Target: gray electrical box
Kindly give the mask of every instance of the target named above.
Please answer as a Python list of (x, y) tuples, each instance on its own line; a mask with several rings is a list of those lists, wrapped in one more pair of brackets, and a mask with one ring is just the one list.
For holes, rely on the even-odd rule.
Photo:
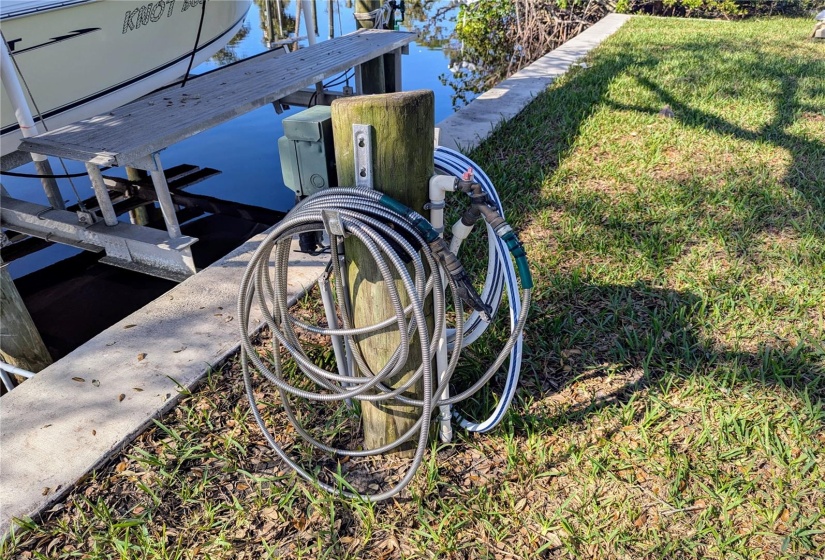
[(299, 196), (309, 196), (322, 189), (330, 186), (330, 179), (336, 177), (331, 118), (331, 110), (329, 106), (318, 105), (288, 117), (283, 120), (284, 135), (279, 139), (278, 144), (284, 183)]

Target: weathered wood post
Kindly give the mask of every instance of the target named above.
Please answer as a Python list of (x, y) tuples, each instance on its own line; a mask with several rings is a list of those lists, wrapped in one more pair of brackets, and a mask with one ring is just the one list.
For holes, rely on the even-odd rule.
[[(283, 26), (283, 18), (284, 16), (283, 11), (283, 7), (280, 0), (276, 0), (276, 10), (278, 18), (279, 28), (279, 40), (285, 37)], [(296, 31), (296, 37), (298, 34)]]
[(264, 4), (265, 30), (266, 39), (267, 43), (267, 47), (270, 48), (271, 44), (274, 40), (273, 20), (270, 12), (271, 6), (271, 0), (264, 0)]
[(0, 259), (0, 354), (5, 362), (14, 366), (33, 372), (38, 372), (52, 363), (51, 357), (32, 319), (1, 258)]
[[(360, 65), (360, 78), (362, 91), (358, 93), (367, 94), (375, 94), (386, 93), (385, 67), (382, 55), (377, 58), (369, 61)], [(356, 26), (357, 29), (373, 29), (373, 22), (368, 19), (358, 19), (371, 11), (379, 9), (382, 4), (380, 0), (356, 0), (355, 6)]]
[[(373, 170), (374, 188), (396, 199), (423, 214), (428, 197), (428, 183), (433, 171), (434, 119), (434, 93), (429, 90), (340, 98), (332, 102), (332, 116), (336, 161), (339, 186), (355, 185), (352, 130), (353, 124), (371, 125), (373, 129)], [(345, 240), (346, 266), (355, 326), (371, 325), (382, 321), (394, 313), (380, 273), (368, 251), (359, 241), (351, 237)], [(419, 408), (395, 404), (374, 405), (364, 402), (361, 407), (366, 449), (372, 449), (394, 441), (415, 423)], [(369, 368), (377, 372), (384, 366), (401, 339), (395, 329), (391, 327), (356, 340)], [(402, 373), (390, 382), (392, 386), (398, 386), (412, 375), (421, 364), (419, 339), (415, 336), (411, 340), (410, 357)], [(405, 394), (423, 397), (423, 384), (419, 383)], [(401, 281), (397, 278), (396, 283), (404, 306), (409, 304)], [(400, 449), (401, 454), (408, 456), (413, 454), (412, 444), (403, 444)], [(427, 301), (428, 327), (432, 333), (432, 304)]]
[[(145, 206), (140, 206), (132, 210), (129, 211), (130, 220), (132, 224), (139, 225), (147, 225), (149, 221), (148, 213)], [(130, 167), (126, 167), (126, 175), (128, 180), (136, 183), (146, 179), (148, 177), (148, 173), (143, 170)], [(128, 195), (132, 196), (133, 192)]]

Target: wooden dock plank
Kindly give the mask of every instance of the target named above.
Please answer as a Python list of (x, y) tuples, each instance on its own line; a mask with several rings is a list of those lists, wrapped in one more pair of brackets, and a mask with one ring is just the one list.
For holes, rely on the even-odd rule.
[(123, 106), (109, 113), (91, 118), (25, 140), (20, 146), (20, 150), (105, 165), (125, 166), (177, 142), (302, 89), (378, 56), (401, 48), (416, 39), (416, 33), (375, 30), (361, 30), (353, 33), (286, 54), (273, 51), (272, 55), (256, 57), (191, 80), (185, 88), (168, 88)]

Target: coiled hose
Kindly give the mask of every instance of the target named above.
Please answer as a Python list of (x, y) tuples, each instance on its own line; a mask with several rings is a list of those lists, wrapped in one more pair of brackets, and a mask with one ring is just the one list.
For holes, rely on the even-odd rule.
[[(502, 300), (502, 293), (505, 286), (510, 307), (509, 312), (511, 332), (515, 330), (522, 306), (519, 295), (518, 278), (505, 241), (495, 234), (490, 223), (486, 224), (488, 243), (488, 266), (481, 298), (492, 310), (494, 316)], [(484, 433), (493, 429), (503, 418), (516, 392), (521, 367), (523, 344), (523, 337), (520, 333), (510, 352), (510, 358), (503, 392), (495, 409), (486, 420), (479, 422), (472, 422), (460, 415), (457, 410), (453, 410), (453, 414), (460, 426), (469, 431)], [(504, 212), (500, 198), (492, 182), (480, 166), (461, 153), (444, 147), (438, 147), (434, 153), (435, 171), (460, 178), (469, 169), (490, 201), (503, 218)], [(490, 323), (483, 320), (478, 312), (474, 311), (466, 320), (463, 342), (463, 347), (469, 346), (485, 332)], [(461, 240), (455, 235), (449, 249), (458, 256)], [(454, 333), (448, 329), (448, 342), (451, 349), (455, 344)]]
[[(404, 205), (379, 192), (370, 189), (338, 188), (323, 190), (299, 203), (271, 232), (256, 251), (243, 275), (239, 292), (238, 313), (241, 336), (241, 361), (246, 391), (252, 413), (272, 449), (302, 477), (332, 493), (374, 501), (386, 500), (401, 491), (411, 480), (424, 458), (429, 425), (436, 407), (457, 404), (478, 392), (493, 376), (518, 345), (520, 358), (520, 341), (529, 306), (532, 284), (523, 249), (509, 227), (498, 229), (490, 239), (502, 239), (504, 248), (516, 258), (523, 290), (519, 307), (509, 337), (497, 358), (470, 388), (448, 398), (444, 397), (465, 341), (464, 304), (478, 310), (470, 316), (471, 326), (486, 316), (487, 305), (481, 302), (460, 264), (427, 220)], [(301, 321), (289, 313), (287, 298), (287, 282), (290, 248), (293, 237), (304, 232), (326, 230), (330, 237), (331, 260), (327, 270), (333, 275), (338, 302), (349, 302), (341, 249), (344, 236), (355, 236), (368, 250), (383, 278), (395, 315), (375, 325), (354, 327), (348, 304), (338, 306), (341, 328), (324, 328)], [(252, 384), (253, 368), (279, 390), (285, 414), (297, 433), (308, 443), (325, 452), (350, 457), (365, 457), (386, 453), (417, 437), (416, 451), (404, 475), (391, 489), (373, 494), (350, 490), (351, 484), (334, 486), (318, 480), (283, 449), (259, 412)], [(410, 430), (388, 445), (366, 450), (340, 449), (314, 439), (297, 418), (289, 402), (289, 395), (312, 401), (349, 403), (353, 400), (371, 402), (391, 401), (420, 408), (420, 414)], [(302, 348), (296, 329), (346, 341), (347, 359), (357, 365), (360, 376), (351, 375), (353, 367), (338, 363), (338, 374), (317, 366)], [(353, 339), (386, 328), (394, 324), (401, 338), (397, 347), (381, 371), (371, 372)], [(273, 335), (273, 351), (269, 365), (258, 355), (248, 334), (251, 306), (258, 306)], [(446, 286), (442, 282), (442, 272), (449, 288), (456, 314), (449, 336), (452, 345), (445, 373), (435, 378), (432, 363), (440, 337), (448, 335), (445, 311)], [(405, 383), (393, 389), (385, 383), (403, 370), (408, 358), (410, 341), (415, 335), (420, 340), (421, 366)], [(290, 353), (301, 373), (316, 386), (314, 391), (299, 388), (285, 379), (280, 349)], [(426, 327), (424, 301), (431, 294), (435, 305), (435, 329), (431, 335)], [(401, 394), (421, 380), (424, 398), (416, 400)], [(393, 272), (400, 278), (410, 304), (405, 309), (393, 278)], [(486, 295), (491, 300), (501, 279), (493, 278)], [(520, 299), (517, 294), (510, 297), (511, 306)], [(412, 262), (412, 274), (404, 265)]]

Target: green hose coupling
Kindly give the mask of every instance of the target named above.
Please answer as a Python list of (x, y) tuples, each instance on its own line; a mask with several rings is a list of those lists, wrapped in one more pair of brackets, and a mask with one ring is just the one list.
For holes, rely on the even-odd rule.
[(506, 244), (512, 255), (517, 258), (522, 256), (526, 256), (526, 254), (521, 243), (514, 232), (511, 230), (500, 236)]
[(379, 203), (394, 212), (406, 218), (425, 240), (429, 244), (439, 237), (439, 233), (434, 228), (431, 223), (414, 210), (400, 202), (387, 195), (382, 195), (379, 200)]
[(447, 273), (454, 278), (458, 287), (458, 294), (460, 298), (470, 309), (477, 310), (481, 318), (488, 323), (491, 319), (492, 308), (484, 302), (473, 285), (468, 275), (457, 257), (452, 253), (444, 240), (434, 228), (431, 223), (416, 212), (402, 203), (386, 195), (381, 195), (379, 203), (408, 220), (430, 246), (434, 253), (441, 263)]
[(500, 237), (506, 244), (511, 253), (515, 259), (523, 289), (533, 289), (533, 284), (532, 275), (530, 271), (525, 250), (514, 232), (511, 230)]
[(400, 202), (387, 195), (383, 194), (379, 199), (379, 203), (398, 214), (409, 218), (412, 213), (415, 213), (412, 209)]

